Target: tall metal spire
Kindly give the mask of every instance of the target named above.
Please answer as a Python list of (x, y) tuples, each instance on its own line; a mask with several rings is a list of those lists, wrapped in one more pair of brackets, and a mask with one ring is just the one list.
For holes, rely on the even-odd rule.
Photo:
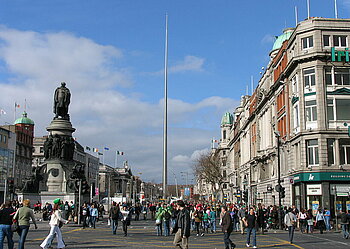
[(165, 52), (164, 73), (164, 117), (163, 138), (163, 198), (166, 199), (167, 197), (167, 127), (168, 115), (167, 111), (168, 99), (167, 79), (168, 55), (168, 14), (166, 14), (166, 19), (165, 40)]

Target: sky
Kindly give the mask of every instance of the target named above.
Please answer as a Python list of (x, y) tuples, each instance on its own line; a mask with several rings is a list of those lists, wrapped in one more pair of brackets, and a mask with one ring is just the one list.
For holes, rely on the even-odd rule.
[[(251, 77), (253, 76), (255, 88), (259, 79), (261, 68), (267, 65), (275, 37), (281, 34), (284, 28), (295, 26), (294, 6), (298, 8), (298, 22), (307, 18), (306, 0), (257, 0), (245, 1), (223, 0), (134, 0), (130, 1), (112, 0), (62, 0), (50, 1), (0, 0), (0, 108), (7, 113), (0, 116), (0, 124), (14, 123), (14, 102), (22, 105), (17, 111), (17, 118), (24, 109), (26, 99), (28, 116), (35, 121), (35, 136), (47, 135), (46, 129), (53, 117), (52, 109), (54, 89), (64, 80), (72, 94), (70, 113), (73, 126), (77, 129), (74, 135), (82, 145), (102, 149), (107, 146), (110, 151), (105, 151), (105, 163), (115, 165), (115, 150), (123, 151), (126, 155), (118, 157), (118, 166), (122, 166), (122, 161), (127, 160), (134, 174), (140, 174), (144, 181), (162, 182), (162, 144), (164, 89), (164, 70), (165, 14), (169, 16), (169, 39), (168, 94), (169, 98), (168, 181), (173, 184), (176, 176), (178, 183), (185, 183), (184, 172), (188, 172), (191, 182), (193, 165), (197, 157), (210, 149), (211, 139), (220, 139), (220, 121), (225, 112), (233, 112), (248, 87), (251, 93)], [(311, 0), (310, 16), (334, 18), (334, 0)], [(339, 18), (349, 18), (350, 0), (338, 0)]]

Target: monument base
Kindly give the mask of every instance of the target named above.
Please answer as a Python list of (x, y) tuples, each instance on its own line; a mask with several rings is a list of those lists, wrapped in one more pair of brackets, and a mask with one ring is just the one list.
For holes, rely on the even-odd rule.
[[(71, 202), (71, 201), (75, 204), (79, 203), (78, 202), (78, 194), (76, 193), (53, 192), (52, 192), (43, 192), (39, 193), (18, 193), (17, 195), (17, 199), (21, 202), (26, 199), (29, 199), (31, 202), (31, 206), (32, 206), (39, 201), (43, 206), (47, 202), (52, 204), (55, 199), (59, 198), (64, 202), (66, 201)], [(83, 195), (82, 196), (81, 200), (83, 204), (84, 201), (88, 201), (88, 198), (85, 199)]]

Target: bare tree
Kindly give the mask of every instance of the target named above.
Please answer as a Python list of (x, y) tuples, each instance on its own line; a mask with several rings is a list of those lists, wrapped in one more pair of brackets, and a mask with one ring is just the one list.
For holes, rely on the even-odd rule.
[(222, 163), (219, 157), (219, 153), (215, 153), (207, 152), (209, 153), (202, 154), (197, 160), (197, 161), (194, 166), (194, 173), (198, 181), (199, 180), (204, 180), (205, 183), (209, 183), (211, 186), (215, 199), (217, 199), (217, 195), (219, 191), (221, 191), (223, 196), (223, 192), (222, 185), (223, 184), (225, 179), (223, 175)]

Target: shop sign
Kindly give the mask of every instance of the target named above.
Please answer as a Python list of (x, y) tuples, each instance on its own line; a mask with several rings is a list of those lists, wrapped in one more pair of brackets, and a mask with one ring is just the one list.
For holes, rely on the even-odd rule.
[[(330, 184), (330, 188), (332, 196), (333, 194), (334, 196), (336, 191), (337, 195), (337, 196), (341, 196), (338, 194), (344, 194), (349, 195), (350, 191), (350, 184)], [(346, 196), (344, 195), (342, 195), (344, 196)]]
[(313, 173), (302, 173), (294, 175), (294, 182), (304, 182), (304, 181), (308, 182), (327, 181), (350, 181), (350, 172), (317, 172)]
[(340, 51), (336, 50), (333, 46), (331, 49), (331, 54), (332, 62), (334, 62), (338, 61), (338, 62), (342, 61), (343, 57), (345, 60), (345, 62), (349, 62), (350, 61), (349, 56), (349, 52), (348, 48), (345, 48), (345, 51)]
[(314, 184), (310, 185), (307, 185), (307, 195), (322, 195), (322, 189), (321, 184)]

